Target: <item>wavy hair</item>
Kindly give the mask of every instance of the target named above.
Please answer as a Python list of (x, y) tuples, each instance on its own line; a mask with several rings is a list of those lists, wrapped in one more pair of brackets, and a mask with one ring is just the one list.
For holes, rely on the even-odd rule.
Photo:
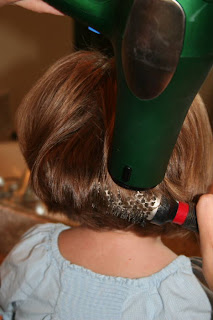
[[(100, 53), (92, 51), (79, 51), (64, 58), (55, 63), (36, 84), (24, 99), (18, 111), (17, 118), (17, 130), (21, 149), (31, 172), (31, 184), (38, 197), (46, 204), (50, 211), (63, 213), (71, 219), (94, 229), (107, 229), (134, 230), (145, 236), (150, 235), (172, 234), (180, 232), (180, 227), (169, 224), (162, 227), (152, 225), (148, 221), (144, 229), (112, 214), (106, 195), (106, 189), (112, 194), (120, 193), (122, 199), (134, 198), (136, 192), (122, 189), (113, 182), (107, 171), (107, 160), (113, 131), (117, 90), (115, 64), (114, 59), (109, 59)], [(213, 154), (211, 130), (205, 106), (198, 94), (192, 104), (184, 123), (170, 160), (165, 177), (162, 183), (152, 190), (155, 194), (163, 194), (181, 201), (191, 201), (196, 195), (206, 192), (207, 188), (212, 181), (213, 173), (212, 159)], [(146, 191), (143, 196), (149, 195), (150, 191)]]

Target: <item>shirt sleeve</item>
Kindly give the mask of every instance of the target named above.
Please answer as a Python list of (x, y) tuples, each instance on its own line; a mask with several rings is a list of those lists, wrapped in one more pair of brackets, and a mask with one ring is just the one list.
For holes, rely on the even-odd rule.
[(213, 320), (213, 291), (211, 291), (208, 287), (208, 285), (203, 274), (202, 267), (202, 258), (198, 257), (193, 257), (189, 259), (191, 260), (191, 262), (192, 270), (194, 274), (199, 282), (206, 295), (207, 296), (211, 306), (212, 310), (211, 316), (211, 320)]
[(4, 320), (10, 320), (14, 319), (14, 316), (19, 305), (23, 303), (39, 285), (43, 280), (46, 272), (50, 265), (50, 256), (49, 252), (50, 240), (50, 230), (54, 228), (54, 224), (45, 224), (34, 227), (23, 236), (19, 244), (17, 244), (7, 257), (0, 268), (0, 279), (1, 283), (0, 288), (0, 315), (2, 315)]

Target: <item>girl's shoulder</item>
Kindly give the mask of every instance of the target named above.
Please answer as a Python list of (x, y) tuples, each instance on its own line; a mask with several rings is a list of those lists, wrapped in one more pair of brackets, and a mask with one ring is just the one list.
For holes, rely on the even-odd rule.
[(15, 247), (14, 247), (6, 258), (5, 262), (8, 263), (28, 264), (34, 262), (34, 265), (42, 262), (42, 265), (45, 261), (47, 264), (49, 260), (52, 260), (54, 253), (58, 247), (58, 239), (59, 235), (62, 231), (71, 228), (65, 224), (59, 223), (46, 223), (44, 224), (40, 224), (35, 226), (30, 229), (22, 236), (20, 240)]
[(65, 225), (61, 223), (47, 223), (45, 224), (40, 224), (33, 227), (26, 232), (21, 238), (18, 244), (13, 248), (9, 254), (6, 259), (6, 263), (12, 262), (16, 264), (25, 263), (26, 265), (30, 263), (34, 262), (34, 265), (39, 264), (42, 259), (42, 263), (46, 262), (47, 264), (54, 254), (55, 248), (58, 248), (58, 237), (61, 232), (71, 227)]
[(8, 304), (8, 296), (13, 301), (18, 297), (24, 300), (37, 288), (44, 278), (47, 269), (54, 268), (58, 268), (56, 259), (54, 259), (54, 248), (57, 247), (57, 240), (60, 232), (70, 227), (63, 224), (46, 223), (48, 224), (37, 225), (25, 233), (18, 244), (11, 251), (2, 264), (0, 270), (1, 285), (0, 292), (0, 299), (2, 305), (6, 299)]

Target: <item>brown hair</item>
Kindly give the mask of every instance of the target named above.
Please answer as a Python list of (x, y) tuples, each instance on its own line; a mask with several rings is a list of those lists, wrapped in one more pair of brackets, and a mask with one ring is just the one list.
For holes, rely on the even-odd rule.
[[(76, 220), (89, 227), (99, 229), (118, 229), (125, 230), (134, 229), (144, 235), (157, 235), (178, 231), (178, 227), (169, 225), (162, 227), (155, 226), (149, 223), (143, 228), (133, 225), (128, 221), (112, 215), (106, 196), (106, 188), (115, 195), (118, 190), (123, 199), (134, 197), (135, 192), (120, 188), (113, 182), (107, 171), (108, 150), (112, 136), (116, 101), (116, 78), (114, 60), (108, 58), (97, 52), (79, 51), (68, 56), (55, 63), (38, 82), (25, 98), (18, 111), (17, 124), (18, 135), (21, 149), (31, 172), (31, 183), (35, 192), (44, 202), (52, 212), (61, 212), (65, 214), (71, 219)], [(181, 201), (190, 201), (198, 194), (206, 192), (208, 186), (212, 181), (212, 136), (207, 114), (201, 98), (197, 95), (188, 113), (171, 157), (165, 177), (162, 183), (152, 190), (158, 194), (164, 194)], [(145, 194), (149, 194), (149, 190)]]

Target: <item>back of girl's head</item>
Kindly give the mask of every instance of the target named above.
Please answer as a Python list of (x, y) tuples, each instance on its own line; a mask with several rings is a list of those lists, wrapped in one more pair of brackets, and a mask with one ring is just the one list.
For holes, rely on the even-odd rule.
[[(18, 111), (17, 126), (20, 145), (25, 158), (31, 172), (31, 184), (35, 192), (44, 202), (52, 212), (61, 212), (65, 214), (71, 219), (76, 220), (89, 227), (97, 229), (107, 229), (134, 230), (139, 232), (143, 235), (157, 235), (179, 231), (178, 227), (169, 225), (162, 227), (154, 226), (149, 223), (143, 228), (132, 225), (129, 221), (120, 218), (114, 215), (117, 206), (128, 212), (131, 200), (133, 209), (137, 192), (122, 189), (113, 182), (107, 171), (107, 160), (113, 129), (116, 101), (116, 78), (114, 60), (108, 58), (97, 52), (80, 51), (70, 55), (55, 63), (38, 82), (25, 98)], [(201, 98), (197, 95), (188, 113), (172, 155), (163, 182), (152, 191), (157, 194), (170, 196), (182, 201), (190, 201), (198, 194), (206, 192), (208, 186), (212, 181), (212, 136), (207, 114)], [(144, 198), (148, 198), (152, 194), (148, 191), (143, 193)], [(111, 199), (116, 199), (119, 194), (119, 201)]]

